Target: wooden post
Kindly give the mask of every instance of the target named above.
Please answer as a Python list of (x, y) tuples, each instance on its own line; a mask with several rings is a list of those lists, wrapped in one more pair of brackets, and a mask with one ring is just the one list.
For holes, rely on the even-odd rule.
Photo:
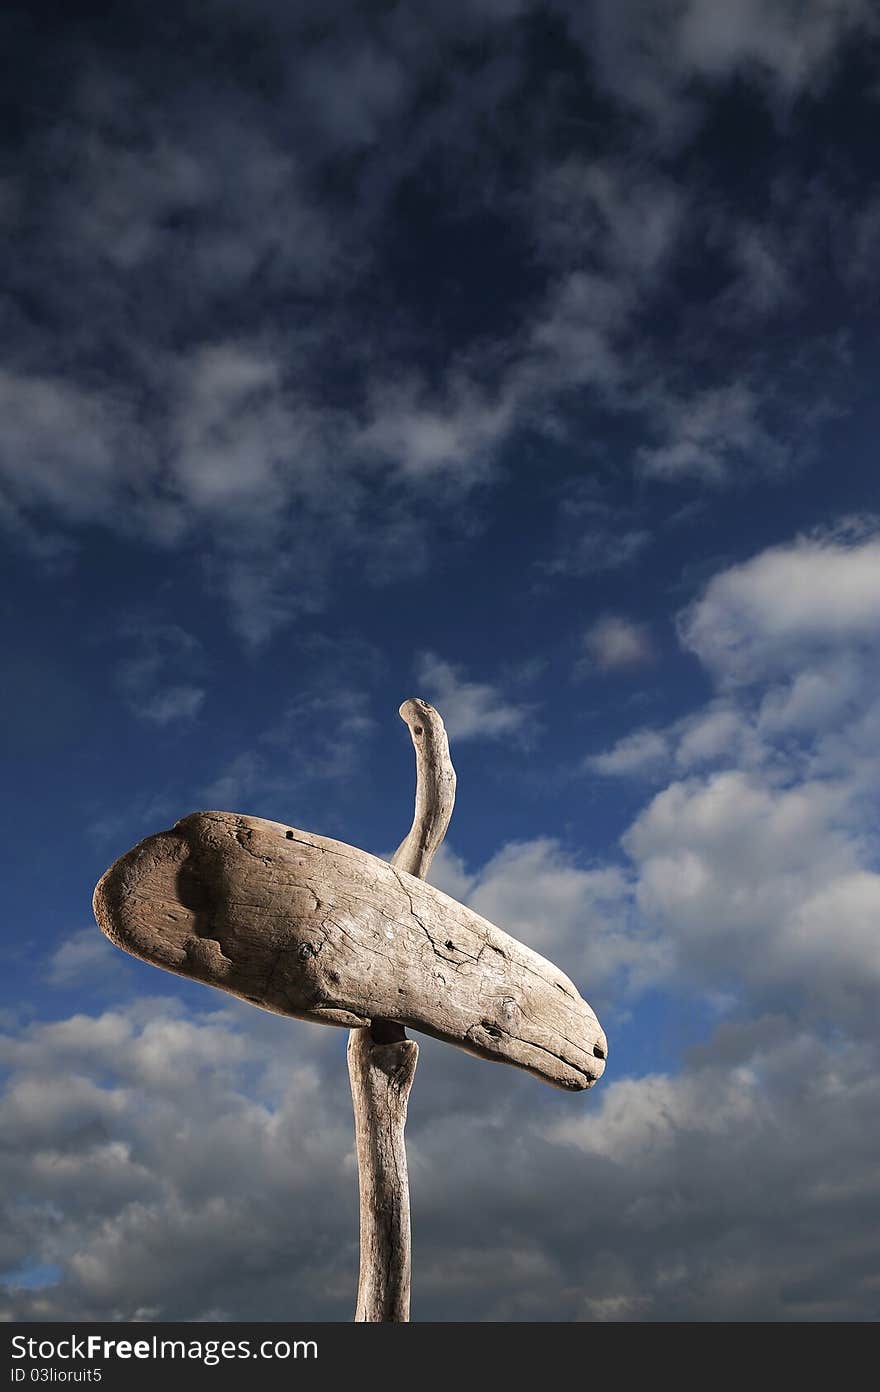
[[(368, 1027), (350, 1031), (347, 1055), (354, 1111), (359, 1177), (360, 1217), (360, 1268), (355, 1322), (405, 1322), (409, 1320), (411, 1271), (411, 1241), (409, 1191), (404, 1132), (409, 1095), (418, 1059), (418, 1046), (398, 1023), (377, 1018)], [(424, 879), (447, 830), (454, 804), (456, 780), (443, 721), (437, 711), (423, 700), (404, 701), (399, 714), (409, 727), (416, 754), (416, 797), (412, 828), (390, 862), (398, 869)]]
[(409, 1319), (410, 1227), (404, 1125), (419, 1047), (404, 1034), (408, 1025), (484, 1059), (516, 1065), (555, 1087), (578, 1092), (591, 1088), (604, 1072), (608, 1042), (595, 1014), (568, 977), (538, 953), (422, 880), (445, 834), (453, 808), (456, 782), (442, 719), (428, 703), (410, 699), (399, 708), (416, 750), (416, 797), (413, 824), (390, 864), (352, 846), (258, 817), (221, 811), (198, 811), (144, 840), (116, 860), (95, 886), (94, 917), (107, 938), (139, 960), (218, 989), (270, 1012), (350, 1029), (348, 1060), (355, 1117), (360, 1189), (360, 1276), (356, 1321), (401, 1323)]

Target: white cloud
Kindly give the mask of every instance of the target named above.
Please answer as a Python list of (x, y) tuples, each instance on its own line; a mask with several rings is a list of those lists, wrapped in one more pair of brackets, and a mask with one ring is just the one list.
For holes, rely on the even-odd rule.
[(784, 241), (780, 230), (771, 223), (763, 225), (744, 222), (725, 227), (720, 234), (729, 241), (731, 257), (737, 270), (736, 278), (723, 294), (719, 308), (734, 321), (746, 321), (753, 317), (766, 315), (786, 306), (791, 308), (798, 298), (793, 273), (794, 265), (803, 259), (803, 249), (792, 245), (793, 233)]
[(312, 795), (323, 786), (344, 784), (360, 771), (376, 727), (365, 691), (333, 685), (329, 682), (318, 689), (310, 688), (285, 704), (278, 719), (244, 748), (237, 751), (200, 792), (205, 805), (221, 810), (239, 810), (292, 820), (307, 788)]
[(416, 670), (417, 679), (441, 714), (450, 737), (460, 740), (478, 738), (498, 738), (508, 735), (527, 735), (532, 711), (532, 706), (510, 702), (504, 697), (495, 685), (467, 680), (461, 670), (430, 652), (424, 652), (418, 657)]
[(675, 761), (680, 768), (688, 771), (701, 765), (716, 763), (748, 766), (762, 761), (763, 751), (756, 743), (750, 723), (742, 711), (723, 701), (714, 701), (692, 716), (687, 717), (673, 729), (676, 738)]
[(650, 781), (712, 767), (766, 770), (774, 766), (775, 757), (773, 745), (767, 739), (763, 721), (753, 712), (723, 698), (712, 700), (704, 707), (662, 728), (643, 727), (623, 736), (608, 749), (585, 759), (585, 767), (606, 776), (646, 779)]
[[(729, 456), (757, 447), (769, 458), (774, 446), (756, 423), (756, 398), (746, 389), (709, 392), (699, 401), (681, 401), (644, 380), (645, 364), (620, 350), (643, 294), (633, 277), (642, 265), (645, 287), (674, 242), (681, 220), (678, 193), (664, 186), (659, 192), (621, 168), (597, 164), (547, 173), (536, 215), (539, 238), (562, 236), (555, 211), (573, 179), (580, 190), (584, 222), (569, 212), (570, 263), (562, 268), (521, 325), (514, 344), (491, 344), (451, 359), (438, 387), (370, 363), (362, 401), (331, 406), (298, 363), (330, 350), (339, 326), (197, 339), (181, 353), (142, 348), (143, 370), (154, 408), (149, 431), (141, 427), (132, 396), (103, 380), (81, 387), (56, 377), (6, 373), (0, 389), (8, 398), (0, 462), (9, 489), (2, 516), (33, 551), (56, 554), (63, 539), (40, 534), (47, 518), (68, 527), (96, 521), (166, 547), (201, 540), (207, 580), (227, 597), (237, 629), (249, 643), (261, 643), (298, 613), (315, 611), (324, 604), (339, 556), (355, 555), (371, 583), (418, 571), (426, 565), (425, 517), (461, 501), (461, 492), (489, 478), (498, 448), (523, 423), (552, 432), (561, 429), (558, 401), (569, 390), (588, 388), (619, 409), (649, 412), (669, 438), (643, 457), (644, 466), (663, 476), (727, 476)], [(589, 525), (562, 568), (583, 573), (627, 563), (650, 539), (644, 527)], [(200, 192), (204, 159), (162, 147), (156, 152), (156, 187), (142, 192), (161, 223), (168, 210), (156, 189), (193, 181), (192, 198), (210, 203), (221, 195), (214, 183)], [(142, 231), (105, 237), (137, 261), (161, 250), (163, 236), (135, 210), (129, 212)], [(214, 277), (226, 286), (238, 273), (231, 264)], [(497, 379), (491, 391), (481, 380), (488, 360)], [(198, 243), (205, 256), (236, 254)], [(258, 262), (263, 254), (257, 237), (250, 249)]]
[(609, 750), (587, 759), (586, 766), (605, 776), (643, 776), (655, 773), (668, 763), (670, 755), (669, 740), (664, 732), (648, 729), (634, 731), (620, 740)]
[[(294, 1284), (307, 1212), (326, 1208), (328, 1232), (337, 1224), (314, 1184), (320, 1171), (337, 1182), (352, 1208), (344, 1163), (351, 1146), (342, 1087), (325, 1108), (318, 1071), (322, 1040), (297, 1058), (297, 1026), (284, 1021), (285, 1063), (279, 1070), (255, 1023), (250, 1036), (238, 1028), (234, 1011), (187, 1018), (171, 1001), (153, 1001), (130, 1008), (33, 1027), (0, 1044), (4, 1064), (13, 1070), (13, 1081), (3, 1100), (3, 1127), (31, 1156), (24, 1191), (32, 1207), (13, 1213), (13, 1242), (41, 1244), (47, 1259), (64, 1269), (62, 1291), (11, 1294), (12, 1299), (36, 1302), (36, 1318), (46, 1297), (83, 1316), (100, 1309), (110, 1318), (130, 1318), (144, 1305), (169, 1314), (188, 1309), (195, 1319), (213, 1304), (227, 1310), (229, 1261), (238, 1267), (247, 1250), (262, 1250), (261, 1267), (280, 1264)], [(291, 1211), (282, 1236), (272, 1237), (272, 1193)], [(220, 1262), (219, 1280), (208, 1279), (214, 1300), (186, 1294)], [(347, 1264), (345, 1237), (341, 1235), (340, 1256), (316, 1259), (313, 1270)], [(307, 1107), (315, 1130), (304, 1135), (297, 1122)], [(18, 1160), (6, 1155), (4, 1181), (12, 1179)], [(43, 1232), (47, 1203), (58, 1216)], [(261, 1286), (265, 1278), (252, 1268), (249, 1279)]]
[(762, 421), (763, 399), (750, 384), (735, 383), (728, 386), (708, 388), (686, 396), (678, 396), (664, 389), (658, 392), (653, 403), (653, 414), (665, 437), (657, 446), (643, 448), (637, 453), (641, 469), (648, 475), (669, 481), (692, 477), (709, 484), (720, 485), (749, 472), (774, 473), (789, 461), (787, 452)]
[[(719, 1307), (732, 1319), (872, 1318), (875, 1295), (864, 1271), (880, 1113), (877, 1049), (776, 1017), (727, 1024), (673, 1076), (656, 1069), (637, 1079), (612, 1076), (590, 1095), (589, 1111), (529, 1078), (425, 1040), (410, 1109), (408, 1136), (416, 1243), (413, 1317), (443, 1319), (716, 1318)], [(17, 1270), (35, 1260), (62, 1273), (39, 1289), (6, 1287), (2, 1314), (13, 1319), (232, 1319), (350, 1319), (356, 1282), (356, 1175), (342, 1031), (265, 1015), (244, 1006), (195, 1015), (161, 999), (95, 1016), (34, 1025), (0, 1040), (10, 1082), (0, 1105), (3, 1129), (4, 1269)], [(502, 1274), (486, 1281), (487, 1261)]]
[(863, 698), (866, 673), (864, 665), (850, 654), (838, 649), (833, 663), (805, 664), (768, 688), (760, 703), (757, 718), (757, 726), (760, 732), (768, 736), (827, 730), (856, 709)]
[(127, 490), (133, 486), (143, 456), (141, 443), (126, 401), (109, 393), (98, 394), (56, 377), (1, 370), (0, 375), (0, 475), (16, 516), (30, 509), (49, 509), (66, 523), (79, 523), (97, 518), (111, 521), (116, 507), (125, 507)]
[(536, 233), (542, 253), (556, 262), (578, 261), (589, 255), (597, 255), (609, 270), (631, 279), (644, 279), (657, 274), (677, 242), (687, 209), (687, 194), (681, 186), (636, 164), (570, 157), (540, 174), (532, 193), (533, 213)]
[(722, 690), (702, 708), (664, 728), (637, 730), (587, 763), (601, 772), (673, 777), (639, 813), (622, 840), (635, 872), (635, 898), (641, 914), (668, 946), (678, 980), (688, 978), (765, 999), (787, 990), (793, 1008), (818, 1009), (824, 1018), (863, 1021), (880, 977), (877, 903), (880, 855), (875, 835), (878, 756), (873, 744), (880, 726), (877, 678), (880, 667), (880, 552), (873, 536), (849, 525), (830, 534), (774, 547), (713, 577), (680, 620), (683, 640), (704, 661)]
[(384, 120), (397, 113), (411, 76), (394, 55), (373, 44), (346, 46), (339, 36), (330, 37), (306, 59), (301, 81), (303, 98), (318, 115), (326, 134), (335, 144), (355, 148), (369, 145), (378, 139)]
[[(247, 284), (261, 268), (269, 271), (275, 284), (283, 281), (311, 291), (320, 286), (332, 269), (340, 273), (338, 240), (333, 227), (305, 191), (304, 169), (298, 159), (236, 102), (230, 90), (224, 103), (192, 100), (192, 92), (166, 93), (166, 111), (158, 112), (137, 75), (122, 76), (118, 64), (111, 72), (96, 61), (82, 68), (76, 99), (77, 129), (64, 126), (54, 132), (55, 145), (71, 177), (52, 192), (55, 215), (68, 230), (68, 244), (74, 255), (90, 254), (120, 273), (153, 274), (185, 303), (210, 304)], [(140, 145), (131, 140), (132, 126), (112, 117), (138, 104)], [(168, 253), (179, 247), (175, 225), (187, 236), (188, 255), (176, 265)]]
[[(388, 215), (403, 181), (443, 150), (470, 149), (484, 117), (517, 91), (527, 69), (513, 23), (521, 6), (462, 2), (428, 12), (421, 27), (393, 8), (368, 28), (344, 6), (346, 22), (305, 44), (289, 41), (300, 10), (263, 7), (258, 18), (282, 55), (271, 101), (229, 83), (219, 103), (215, 79), (191, 53), (192, 83), (174, 85), (150, 51), (127, 79), (97, 51), (78, 75), (67, 106), (35, 135), (34, 168), (56, 162), (67, 176), (34, 190), (36, 219), (13, 279), (20, 301), (42, 305), (60, 331), (46, 337), (21, 320), (21, 351), (0, 382), (0, 518), (36, 555), (58, 562), (78, 529), (94, 523), (167, 549), (198, 545), (207, 583), (223, 595), (242, 638), (257, 645), (300, 614), (318, 611), (351, 565), (371, 584), (418, 572), (430, 562), (430, 520), (462, 505), (462, 491), (494, 477), (500, 451), (518, 428), (563, 437), (590, 403), (646, 417), (659, 436), (641, 463), (655, 477), (729, 482), (754, 465), (774, 469), (787, 454), (765, 418), (775, 389), (756, 380), (690, 394), (672, 386), (642, 316), (669, 287), (668, 272), (683, 241), (708, 220), (687, 191), (635, 147), (624, 155), (569, 155), (553, 168), (536, 147), (525, 151), (524, 181), (492, 201), (530, 239), (544, 279), (505, 328), (438, 344), (421, 310), (375, 273)], [(855, 0), (815, 0), (795, 22), (783, 0), (751, 0), (741, 14), (707, 0), (668, 1), (646, 13), (640, 4), (560, 6), (562, 18), (585, 42), (598, 78), (624, 102), (655, 113), (677, 105), (695, 75), (712, 82), (748, 70), (789, 93), (820, 80), (845, 35), (857, 32), (869, 10)], [(784, 299), (777, 226), (766, 225), (742, 223), (726, 243), (757, 301)], [(628, 562), (648, 544), (646, 526), (590, 527), (559, 567), (581, 575)], [(463, 80), (451, 62), (448, 94), (415, 115), (411, 103), (442, 52), (474, 35), (489, 51), (477, 81)], [(343, 198), (313, 178), (324, 160), (380, 151)], [(477, 174), (456, 195), (462, 218), (485, 211), (485, 180)], [(28, 198), (5, 183), (6, 216), (15, 221)], [(362, 313), (365, 291), (376, 315)]]
[(505, 846), (485, 864), (466, 886), (466, 902), (482, 915), (553, 961), (572, 978), (593, 1006), (599, 988), (601, 1001), (609, 998), (611, 982), (631, 987), (657, 972), (664, 952), (658, 939), (639, 929), (631, 915), (631, 886), (627, 874), (618, 866), (584, 864), (551, 838), (540, 838)]
[(645, 626), (619, 615), (609, 614), (598, 619), (586, 633), (584, 641), (588, 659), (603, 671), (625, 670), (641, 666), (653, 660), (654, 652), (649, 632)]
[(474, 876), (468, 873), (463, 858), (453, 851), (448, 841), (444, 841), (438, 850), (427, 877), (429, 882), (453, 898), (465, 903), (474, 883)]
[(247, 749), (236, 754), (204, 788), (201, 794), (208, 808), (219, 810), (233, 810), (244, 809), (266, 794), (269, 784), (277, 780), (277, 772), (271, 771), (268, 761), (257, 749)]
[(734, 6), (722, 0), (657, 0), (648, 11), (640, 0), (612, 4), (604, 0), (573, 8), (571, 23), (603, 84), (617, 97), (641, 113), (661, 138), (677, 141), (693, 130), (702, 114), (707, 85), (719, 86), (738, 74), (760, 86), (780, 115), (799, 92), (821, 90), (834, 70), (834, 61), (847, 39), (876, 31), (876, 19), (867, 0), (807, 0), (795, 7), (782, 0), (742, 0)]
[(815, 1001), (830, 1018), (844, 1010), (853, 1021), (880, 984), (880, 947), (876, 935), (876, 909), (880, 878), (861, 862), (861, 840), (845, 787), (825, 782), (801, 782), (792, 787), (775, 787), (756, 777), (730, 770), (671, 785), (653, 799), (624, 836), (624, 846), (637, 868), (636, 900), (648, 920), (661, 925), (662, 936), (677, 949), (679, 971), (744, 984), (753, 992), (785, 987), (803, 1000)]
[(118, 968), (122, 966), (120, 954), (113, 951), (107, 939), (95, 931), (93, 926), (69, 935), (51, 954), (48, 965), (47, 979), (50, 986), (64, 989), (76, 986), (93, 986), (109, 978), (115, 985)]
[(160, 726), (192, 721), (199, 712), (206, 696), (206, 689), (195, 680), (205, 664), (200, 642), (178, 625), (146, 622), (128, 624), (120, 636), (134, 644), (135, 653), (118, 664), (116, 675), (117, 683), (130, 710), (138, 719)]
[(874, 286), (876, 275), (876, 259), (873, 252), (880, 234), (880, 197), (872, 197), (854, 212), (851, 222), (838, 233), (842, 275), (860, 291)]
[(232, 513), (273, 514), (285, 500), (284, 467), (291, 457), (302, 453), (302, 438), (296, 417), (285, 404), (279, 363), (273, 354), (236, 343), (220, 343), (200, 348), (184, 363), (173, 427), (176, 444), (174, 459), (175, 481), (183, 500), (199, 514), (218, 514), (223, 521)]
[(140, 708), (138, 713), (145, 719), (163, 725), (178, 721), (191, 721), (201, 708), (205, 695), (204, 689), (191, 686), (176, 685), (156, 695), (146, 704)]
[(734, 1002), (786, 1001), (787, 1010), (859, 1032), (868, 1025), (880, 970), (877, 930), (880, 854), (876, 836), (880, 725), (880, 639), (875, 532), (851, 519), (824, 535), (776, 547), (716, 575), (681, 618), (682, 637), (706, 663), (720, 690), (705, 706), (662, 729), (638, 729), (585, 764), (606, 774), (672, 779), (643, 809), (622, 839), (632, 870), (637, 915), (666, 951), (647, 967), (668, 984), (688, 982)]
[(370, 584), (418, 572), (426, 565), (425, 518), (461, 501), (463, 491), (484, 480), (496, 446), (507, 434), (521, 403), (508, 391), (494, 403), (462, 373), (452, 372), (446, 390), (431, 397), (413, 380), (405, 387), (390, 385), (376, 374), (366, 410), (328, 406), (316, 391), (304, 389), (289, 366), (291, 343), (265, 334), (258, 343), (243, 337), (211, 339), (177, 355), (153, 354), (145, 367), (156, 407), (150, 432), (140, 429), (130, 402), (106, 381), (85, 389), (56, 379), (8, 373), (0, 377), (0, 404), (8, 403), (0, 430), (0, 477), (7, 487), (0, 518), (34, 553), (54, 559), (64, 541), (51, 533), (43, 539), (44, 517), (67, 528), (95, 522), (166, 548), (200, 541), (205, 579), (227, 599), (236, 629), (249, 644), (260, 644), (296, 615), (323, 607), (340, 557), (355, 557)]
[(376, 385), (373, 391), (366, 425), (355, 438), (355, 447), (395, 463), (403, 477), (420, 481), (448, 474), (451, 481), (475, 481), (484, 475), (497, 443), (509, 432), (517, 403), (509, 393), (503, 393), (494, 401), (464, 376), (454, 373), (443, 395), (432, 398), (422, 385), (412, 377), (402, 383)]
[(631, 564), (650, 545), (651, 535), (647, 529), (633, 528), (619, 530), (587, 525), (578, 537), (576, 543), (557, 555), (546, 567), (549, 572), (581, 576), (623, 568)]
[[(854, 1295), (844, 1295), (836, 1281), (819, 1278), (812, 1254), (819, 1229), (828, 1241), (831, 1225), (847, 1205), (864, 1214), (873, 1191), (871, 1143), (861, 1131), (861, 1097), (869, 1132), (879, 1116), (874, 1047), (833, 1041), (817, 1030), (791, 1030), (780, 1017), (725, 1026), (675, 1078), (658, 1074), (613, 1083), (600, 1095), (598, 1109), (587, 1118), (561, 1117), (553, 1138), (570, 1144), (592, 1164), (597, 1181), (616, 1196), (615, 1219), (622, 1248), (634, 1240), (645, 1261), (637, 1277), (626, 1262), (614, 1263), (595, 1302), (621, 1300), (625, 1317), (650, 1318), (652, 1310), (674, 1320), (687, 1307), (700, 1320), (723, 1308), (727, 1319), (798, 1320), (846, 1318)], [(853, 1226), (831, 1260), (847, 1286), (854, 1280), (860, 1311), (869, 1305), (865, 1239)], [(813, 1231), (809, 1242), (795, 1234), (803, 1222)]]
[(738, 68), (753, 71), (779, 85), (786, 94), (793, 94), (806, 86), (826, 80), (835, 50), (852, 32), (870, 27), (871, 13), (864, 0), (810, 0), (795, 11), (783, 0), (748, 0), (736, 7), (725, 6), (721, 0), (692, 0), (679, 11), (676, 39), (683, 70), (698, 73), (712, 79), (725, 78)]
[(619, 334), (625, 329), (636, 306), (633, 289), (612, 276), (576, 270), (563, 275), (551, 288), (543, 308), (529, 328), (529, 350), (519, 367), (514, 382), (518, 381), (525, 400), (544, 397), (552, 400), (555, 393), (568, 388), (589, 386), (597, 390), (603, 399), (616, 399), (617, 390), (626, 380), (627, 372), (618, 348)]
[(702, 597), (684, 614), (680, 628), (683, 640), (713, 672), (726, 681), (748, 681), (797, 668), (812, 650), (824, 651), (875, 642), (880, 632), (880, 541), (875, 536), (852, 544), (819, 538), (800, 538), (794, 544), (774, 547), (714, 577)]
[(595, 485), (579, 479), (575, 486), (568, 486), (561, 500), (558, 511), (559, 538), (552, 559), (538, 563), (544, 573), (580, 576), (621, 569), (634, 563), (651, 543), (652, 533), (633, 510), (611, 503), (599, 495)]
[[(624, 1155), (630, 1164), (659, 1159), (678, 1149), (682, 1130), (704, 1138), (707, 1134), (725, 1135), (737, 1127), (754, 1126), (761, 1099), (756, 1070), (742, 1067), (727, 1074), (720, 1089), (718, 1076), (711, 1076), (711, 1081), (695, 1070), (678, 1079), (656, 1074), (640, 1079), (624, 1079), (607, 1089), (595, 1117), (560, 1121), (556, 1134), (561, 1140), (568, 1140), (586, 1152), (613, 1161)], [(711, 1106), (706, 1092), (716, 1090)]]

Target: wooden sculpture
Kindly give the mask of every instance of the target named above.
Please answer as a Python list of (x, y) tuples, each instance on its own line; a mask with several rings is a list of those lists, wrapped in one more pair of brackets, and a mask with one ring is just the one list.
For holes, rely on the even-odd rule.
[(142, 960), (233, 994), (271, 1012), (350, 1028), (348, 1063), (354, 1108), (360, 1187), (360, 1272), (356, 1321), (401, 1321), (409, 1319), (410, 1229), (404, 1126), (419, 1046), (405, 1035), (407, 1025), (489, 1060), (511, 1063), (558, 1087), (575, 1091), (590, 1088), (605, 1068), (606, 1041), (595, 1015), (566, 976), (544, 958), (423, 880), (452, 817), (456, 781), (442, 719), (430, 704), (413, 698), (399, 707), (416, 750), (416, 804), (412, 828), (390, 863), (346, 844), (256, 817), (208, 810), (185, 817), (170, 830), (148, 837), (116, 861), (99, 881), (94, 894), (95, 919), (111, 941)]

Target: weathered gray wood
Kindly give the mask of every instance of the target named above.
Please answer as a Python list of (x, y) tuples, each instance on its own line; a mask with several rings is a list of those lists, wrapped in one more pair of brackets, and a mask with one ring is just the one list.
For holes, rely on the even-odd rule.
[[(406, 1038), (402, 1025), (376, 1018), (369, 1027), (350, 1031), (347, 1054), (354, 1113), (359, 1179), (360, 1215), (360, 1263), (355, 1322), (406, 1322), (409, 1318), (411, 1275), (411, 1241), (408, 1175), (404, 1133), (409, 1095), (418, 1061), (418, 1044)], [(413, 826), (393, 858), (392, 865), (423, 880), (444, 837), (453, 810), (456, 781), (443, 722), (437, 710), (422, 700), (412, 699), (402, 703), (399, 713), (409, 728), (416, 755), (416, 792)]]
[(99, 881), (93, 901), (97, 921), (110, 940), (134, 955), (165, 969), (218, 987), (272, 1012), (352, 1027), (383, 1018), (422, 1031), (487, 1059), (512, 1063), (559, 1087), (576, 1090), (589, 1087), (604, 1071), (605, 1038), (595, 1016), (568, 978), (547, 960), (439, 890), (356, 848), (277, 823), (225, 811), (192, 813), (169, 831), (149, 837), (118, 860)]
[(113, 864), (96, 886), (93, 903), (97, 923), (112, 942), (149, 963), (227, 991), (271, 1012), (350, 1027), (348, 1063), (355, 1117), (360, 1193), (360, 1271), (356, 1321), (408, 1321), (410, 1293), (410, 1214), (404, 1128), (419, 1047), (404, 1034), (406, 1024), (489, 1059), (512, 1063), (561, 1088), (588, 1089), (603, 1072), (607, 1042), (594, 1014), (567, 977), (542, 957), (460, 904), (421, 882), (444, 836), (454, 803), (456, 781), (442, 720), (428, 703), (411, 699), (400, 706), (416, 751), (417, 784), (413, 825), (390, 865), (350, 846), (262, 819), (222, 812), (198, 812), (142, 842)]
[(403, 1036), (402, 1027), (389, 1025), (390, 1041), (382, 1044), (382, 1023), (350, 1031), (347, 1052), (354, 1113), (359, 1182), (360, 1222), (360, 1257), (355, 1322), (405, 1322), (409, 1320), (411, 1277), (411, 1238), (409, 1188), (404, 1133), (408, 1101), (418, 1059), (418, 1043)]
[(416, 755), (416, 787), (414, 817), (411, 829), (393, 857), (392, 864), (398, 869), (425, 880), (435, 855), (445, 836), (453, 810), (456, 790), (456, 775), (451, 760), (445, 726), (438, 712), (426, 702), (411, 698), (400, 706), (399, 714), (409, 728)]

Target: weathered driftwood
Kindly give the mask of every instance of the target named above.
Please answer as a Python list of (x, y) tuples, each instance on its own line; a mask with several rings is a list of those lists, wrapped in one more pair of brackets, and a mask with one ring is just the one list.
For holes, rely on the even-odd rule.
[[(359, 1178), (360, 1214), (360, 1267), (355, 1321), (360, 1322), (406, 1322), (409, 1318), (411, 1274), (411, 1241), (408, 1173), (404, 1134), (408, 1101), (418, 1059), (418, 1044), (406, 1038), (402, 1025), (375, 1017), (369, 1027), (351, 1030), (347, 1053), (354, 1112)], [(453, 809), (456, 781), (443, 722), (437, 711), (423, 700), (404, 701), (399, 713), (409, 727), (416, 755), (416, 789), (414, 819), (409, 833), (391, 861), (396, 868), (423, 880), (445, 835)]]
[(383, 1026), (380, 1021), (371, 1026), (350, 1031), (347, 1054), (354, 1112), (359, 1181), (360, 1241), (359, 1275), (355, 1322), (405, 1322), (409, 1320), (411, 1276), (411, 1237), (409, 1188), (404, 1132), (409, 1094), (415, 1073), (419, 1050), (416, 1041), (403, 1037), (401, 1026), (388, 1025), (389, 1040), (383, 1044)]
[(416, 787), (414, 817), (410, 831), (395, 853), (392, 863), (396, 868), (420, 879), (425, 879), (435, 855), (445, 836), (453, 811), (456, 787), (456, 775), (451, 760), (445, 726), (437, 710), (420, 699), (411, 699), (400, 705), (399, 714), (409, 728), (416, 756)]
[(413, 826), (390, 864), (342, 843), (258, 818), (222, 812), (198, 812), (140, 843), (109, 868), (94, 891), (94, 912), (101, 929), (114, 943), (149, 963), (227, 991), (275, 1013), (350, 1027), (348, 1061), (355, 1115), (361, 1203), (361, 1261), (356, 1320), (406, 1321), (409, 1317), (410, 1229), (404, 1126), (419, 1047), (404, 1035), (407, 1024), (487, 1059), (512, 1063), (561, 1088), (589, 1088), (604, 1070), (606, 1040), (595, 1016), (568, 978), (543, 958), (473, 912), (422, 881), (450, 822), (456, 783), (442, 720), (427, 703), (412, 700), (400, 707), (416, 748), (417, 782)]
[(365, 1026), (377, 1017), (419, 1030), (485, 1058), (514, 1064), (557, 1086), (575, 1090), (589, 1088), (604, 1070), (605, 1038), (596, 1018), (568, 978), (547, 960), (439, 890), (355, 847), (269, 821), (225, 811), (192, 813), (168, 831), (147, 838), (121, 858), (104, 874), (94, 893), (94, 911), (100, 927), (112, 941), (134, 955), (170, 971), (213, 985), (272, 1012), (350, 1027)]

